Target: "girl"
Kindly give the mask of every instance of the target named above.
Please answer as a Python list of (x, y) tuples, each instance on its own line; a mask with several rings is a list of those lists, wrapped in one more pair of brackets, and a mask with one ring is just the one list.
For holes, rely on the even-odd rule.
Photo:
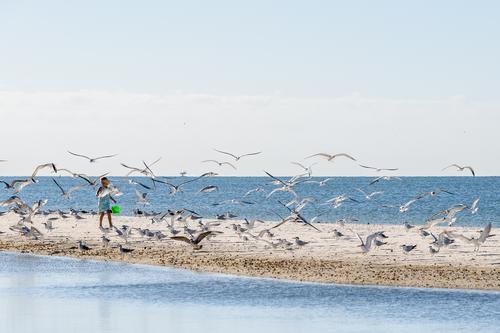
[(110, 181), (106, 177), (102, 177), (101, 182), (102, 186), (98, 190), (96, 193), (96, 197), (98, 198), (98, 212), (100, 215), (99, 223), (99, 227), (102, 228), (102, 224), (105, 212), (107, 215), (109, 223), (109, 227), (112, 228), (113, 226), (111, 216), (111, 205), (110, 201), (116, 202), (116, 200), (111, 196), (110, 191)]

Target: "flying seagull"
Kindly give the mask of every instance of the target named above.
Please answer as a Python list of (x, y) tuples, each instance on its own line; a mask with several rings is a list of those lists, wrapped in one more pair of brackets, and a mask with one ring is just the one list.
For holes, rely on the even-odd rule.
[(53, 177), (52, 180), (60, 190), (62, 192), (61, 195), (67, 199), (70, 199), (71, 197), (71, 193), (79, 189), (86, 187), (86, 185), (77, 185), (72, 187), (68, 190), (67, 191), (63, 189), (63, 188)]
[(96, 157), (89, 157), (85, 155), (74, 153), (70, 151), (68, 151), (68, 153), (75, 156), (84, 158), (88, 160), (89, 160), (90, 163), (94, 163), (98, 160), (100, 159), (111, 158), (117, 156), (117, 154), (112, 155), (108, 155)]
[(446, 170), (447, 169), (453, 167), (457, 169), (459, 171), (464, 171), (466, 169), (470, 171), (473, 177), (474, 175), (475, 177), (475, 172), (473, 168), (470, 166), (461, 166), (457, 164), (452, 164), (442, 169), (442, 171)]
[(370, 169), (374, 170), (378, 172), (385, 171), (396, 171), (400, 169), (396, 168), (381, 168), (375, 167), (359, 164), (357, 164), (361, 167), (366, 169)]
[(237, 155), (227, 152), (216, 149), (213, 150), (215, 151), (232, 157), (236, 160), (234, 161), (239, 161), (240, 159), (244, 157), (257, 155), (263, 153), (261, 152), (256, 152), (239, 155)]
[(451, 236), (459, 238), (464, 241), (470, 244), (474, 244), (474, 250), (475, 252), (479, 251), (479, 247), (485, 242), (487, 238), (491, 237), (493, 235), (490, 235), (491, 231), (492, 225), (490, 222), (480, 233), (478, 238), (474, 238), (474, 237), (469, 238), (461, 234), (451, 233)]
[(335, 158), (340, 157), (344, 157), (349, 159), (353, 161), (356, 161), (356, 159), (350, 155), (345, 153), (340, 153), (331, 155), (326, 153), (316, 153), (318, 154), (314, 154), (307, 157), (305, 158), (307, 159), (318, 156), (325, 158), (328, 161), (333, 161)]
[(229, 162), (220, 162), (216, 160), (205, 160), (201, 162), (204, 163), (214, 163), (220, 166), (221, 167), (225, 165), (232, 167), (234, 170), (238, 170), (237, 169), (234, 165)]
[(176, 236), (170, 237), (170, 239), (178, 241), (182, 241), (187, 243), (191, 245), (192, 246), (194, 250), (199, 250), (203, 247), (201, 246), (203, 245), (199, 244), (202, 240), (209, 236), (220, 233), (218, 232), (211, 231), (207, 231), (201, 233), (195, 238), (194, 239), (183, 236)]

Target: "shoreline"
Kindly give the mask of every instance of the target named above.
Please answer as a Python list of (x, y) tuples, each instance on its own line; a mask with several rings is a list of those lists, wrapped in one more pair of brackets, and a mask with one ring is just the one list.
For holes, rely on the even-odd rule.
[[(18, 220), (3, 216), (0, 221), (0, 251), (18, 252), (34, 254), (171, 267), (201, 272), (281, 279), (294, 281), (360, 285), (500, 291), (500, 236), (494, 236), (487, 240), (478, 253), (472, 252), (474, 246), (457, 241), (433, 256), (426, 250), (430, 239), (423, 239), (415, 232), (405, 232), (402, 226), (386, 225), (382, 226), (354, 224), (344, 227), (333, 224), (317, 224), (322, 233), (298, 224), (286, 224), (273, 230), (275, 237), (289, 239), (297, 235), (310, 244), (292, 250), (271, 248), (263, 242), (242, 240), (229, 225), (238, 221), (222, 221), (220, 226), (212, 228), (224, 233), (202, 243), (204, 247), (196, 252), (187, 244), (168, 239), (158, 240), (146, 240), (134, 234), (127, 243), (110, 233), (111, 247), (104, 247), (99, 240), (101, 234), (93, 217), (78, 221), (72, 218), (54, 223), (55, 230), (47, 234), (40, 240), (30, 240), (7, 229)], [(383, 229), (389, 237), (386, 244), (364, 255), (358, 247), (359, 241), (346, 231), (348, 226), (364, 237), (369, 233)], [(147, 219), (139, 217), (117, 217), (114, 225), (126, 224), (131, 226), (166, 231), (165, 224), (151, 224)], [(417, 243), (417, 249), (405, 255), (399, 245), (412, 242)], [(82, 253), (75, 244), (81, 238), (92, 248)], [(473, 235), (478, 229), (455, 227), (456, 232)], [(118, 243), (135, 250), (131, 253), (122, 255), (117, 248)], [(42, 217), (36, 216), (33, 224), (43, 232)], [(331, 231), (336, 228), (346, 235), (340, 239), (334, 238)], [(257, 224), (256, 230), (271, 227), (272, 223)], [(436, 234), (442, 229), (435, 227)]]

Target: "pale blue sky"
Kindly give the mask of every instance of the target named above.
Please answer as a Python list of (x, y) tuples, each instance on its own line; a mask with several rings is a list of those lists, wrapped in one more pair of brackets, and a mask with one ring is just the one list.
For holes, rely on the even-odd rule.
[[(158, 174), (177, 174), (182, 168), (193, 174), (207, 171), (202, 159), (221, 158), (212, 152), (214, 147), (240, 153), (262, 150), (264, 154), (240, 164), (239, 175), (262, 175), (263, 167), (276, 174), (292, 174), (299, 171), (290, 162), (318, 152), (349, 152), (364, 163), (386, 167), (400, 167), (400, 175), (432, 175), (457, 174), (451, 170), (443, 173), (441, 169), (452, 162), (475, 166), (479, 175), (497, 175), (500, 113), (500, 2), (494, 1), (93, 1), (44, 1), (0, 0), (0, 120), (3, 124), (24, 124), (21, 132), (17, 126), (3, 126), (0, 138), (5, 143), (16, 137), (17, 145), (4, 145), (0, 150), (0, 158), (10, 162), (0, 166), (0, 174), (29, 174), (33, 165), (50, 160), (83, 172), (124, 174), (118, 163), (137, 164), (163, 155), (164, 160), (158, 167)], [(322, 163), (315, 168), (318, 175), (368, 175), (373, 173), (341, 161), (334, 165)], [(100, 163), (93, 168), (68, 156), (67, 149), (91, 155), (119, 153), (116, 160)], [(231, 170), (218, 170), (224, 174), (231, 174)]]
[(136, 92), (165, 92), (178, 90), (197, 93), (260, 95), (279, 94), (298, 96), (341, 96), (355, 92), (374, 97), (407, 98), (438, 98), (459, 95), (482, 100), (497, 100), (500, 81), (500, 3), (495, 1), (184, 1), (45, 1), (1, 0), (0, 5), (0, 39), (1, 87), (9, 89), (61, 89), (124, 90)]

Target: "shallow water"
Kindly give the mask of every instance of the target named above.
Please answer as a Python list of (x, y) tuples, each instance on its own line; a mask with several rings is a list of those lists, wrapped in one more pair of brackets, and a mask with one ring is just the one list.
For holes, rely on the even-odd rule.
[(184, 270), (147, 266), (6, 253), (0, 253), (0, 332), (122, 332), (191, 332), (198, 330), (209, 332), (380, 332), (497, 332), (500, 324), (500, 292), (454, 291), (430, 289), (346, 286), (288, 282), (268, 279), (246, 278), (222, 275), (197, 273)]
[[(319, 221), (331, 222), (341, 218), (352, 217), (359, 219), (360, 223), (397, 224), (407, 221), (414, 224), (421, 224), (434, 213), (460, 203), (470, 205), (475, 198), (480, 197), (478, 214), (472, 215), (467, 211), (460, 214), (457, 226), (483, 226), (490, 222), (495, 226), (500, 226), (500, 177), (404, 177), (400, 180), (382, 181), (373, 185), (368, 185), (372, 178), (364, 177), (335, 177), (322, 188), (315, 184), (302, 184), (297, 186), (296, 190), (300, 197), (311, 197), (315, 199), (314, 203), (304, 209), (303, 215), (309, 218), (324, 212)], [(155, 189), (150, 191), (138, 188), (142, 191), (148, 192), (148, 199), (151, 204), (145, 207), (137, 205), (134, 187), (124, 177), (110, 177), (114, 185), (125, 194), (119, 198), (119, 204), (122, 208), (122, 214), (130, 216), (135, 208), (159, 212), (169, 209), (189, 208), (208, 218), (212, 218), (229, 210), (241, 218), (257, 218), (269, 220), (278, 220), (274, 211), (284, 216), (288, 211), (276, 201), (281, 200), (285, 203), (293, 197), (288, 193), (279, 193), (266, 200), (266, 196), (275, 186), (269, 184), (269, 178), (261, 177), (209, 177), (186, 185), (181, 193), (171, 196), (166, 185), (160, 184)], [(96, 210), (95, 189), (90, 187), (76, 191), (71, 199), (64, 199), (50, 177), (39, 177), (39, 183), (28, 186), (19, 194), (24, 200), (31, 202), (47, 198), (48, 202), (45, 209), (67, 209), (71, 208), (91, 210)], [(399, 213), (399, 206), (421, 193), (443, 188), (455, 194), (453, 195), (444, 193), (420, 200), (411, 206), (409, 211), (403, 214)], [(347, 201), (340, 207), (335, 209), (323, 204), (326, 200), (344, 193), (362, 202), (358, 203)], [(255, 204), (243, 205), (227, 204), (214, 206), (213, 204), (230, 199), (241, 199), (246, 192), (257, 187), (263, 188), (266, 192), (254, 193), (244, 199)], [(68, 177), (57, 177), (57, 181), (66, 189), (85, 181)], [(355, 188), (362, 188), (367, 192), (384, 191), (382, 195), (367, 201)], [(219, 191), (211, 193), (199, 193), (199, 189), (209, 185), (219, 186)], [(0, 192), (0, 200), (8, 199), (12, 192), (2, 188)], [(188, 179), (179, 177), (168, 181), (177, 184)], [(152, 186), (149, 179), (140, 177), (135, 179)], [(17, 177), (4, 177), (9, 182)], [(319, 181), (325, 178), (314, 178)]]

